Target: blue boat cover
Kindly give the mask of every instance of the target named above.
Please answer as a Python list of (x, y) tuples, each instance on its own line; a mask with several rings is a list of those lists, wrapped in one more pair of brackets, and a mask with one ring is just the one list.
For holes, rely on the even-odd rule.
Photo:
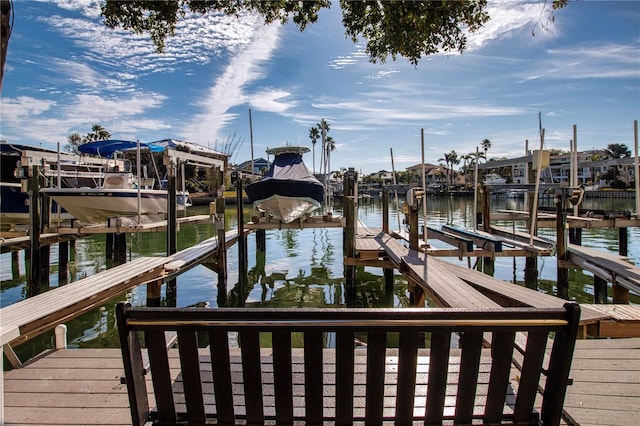
[(267, 173), (263, 179), (247, 186), (245, 190), (250, 201), (253, 202), (264, 199), (277, 194), (278, 195), (292, 197), (308, 197), (322, 203), (324, 195), (324, 186), (311, 173), (306, 166), (302, 159), (302, 155), (297, 153), (284, 153), (276, 155)]
[[(78, 147), (79, 151), (86, 154), (98, 155), (107, 158), (111, 158), (114, 153), (124, 151), (137, 149), (138, 142), (133, 141), (115, 140), (103, 140), (101, 141), (97, 141), (81, 144)], [(163, 152), (164, 148), (163, 147), (147, 143), (140, 143), (140, 147), (148, 149), (152, 152)]]

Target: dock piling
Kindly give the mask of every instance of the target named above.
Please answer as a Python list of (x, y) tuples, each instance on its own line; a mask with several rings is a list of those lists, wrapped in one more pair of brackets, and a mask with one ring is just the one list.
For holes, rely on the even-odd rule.
[(32, 166), (29, 178), (29, 187), (28, 191), (30, 207), (29, 210), (30, 214), (29, 235), (30, 239), (28, 288), (27, 289), (27, 297), (31, 297), (40, 293), (40, 276), (41, 272), (40, 263), (41, 256), (40, 249), (40, 235), (39, 204), (39, 166)]
[(215, 204), (215, 211), (216, 215), (215, 220), (215, 224), (217, 231), (217, 267), (218, 285), (217, 283), (218, 295), (217, 300), (219, 306), (226, 306), (227, 282), (227, 255), (225, 229), (225, 201), (224, 197), (217, 197)]
[[(166, 232), (167, 244), (166, 250), (169, 257), (177, 252), (177, 189), (176, 166), (175, 161), (168, 159), (169, 165), (168, 169), (167, 184), (168, 195), (167, 200), (168, 204), (167, 209), (167, 230)], [(175, 302), (177, 298), (177, 282), (175, 278), (171, 280), (167, 281), (166, 290), (166, 296), (168, 300)]]
[[(357, 215), (357, 198), (356, 191), (357, 173), (352, 167), (345, 174), (343, 180), (343, 205), (345, 221), (345, 227), (343, 233), (343, 244), (344, 258), (354, 258), (356, 253), (356, 247), (355, 240), (357, 231), (356, 227)], [(354, 300), (356, 289), (356, 270), (355, 266), (344, 265), (346, 294), (347, 300)]]
[(58, 244), (58, 277), (59, 285), (67, 283), (68, 279), (68, 273), (69, 251), (69, 244), (67, 241), (63, 241)]
[(567, 223), (565, 211), (564, 212), (565, 196), (564, 189), (562, 188), (557, 190), (555, 199), (556, 207), (556, 245), (557, 267), (557, 296), (567, 300), (569, 299), (569, 291), (568, 268), (566, 267), (568, 258), (567, 254), (566, 231)]

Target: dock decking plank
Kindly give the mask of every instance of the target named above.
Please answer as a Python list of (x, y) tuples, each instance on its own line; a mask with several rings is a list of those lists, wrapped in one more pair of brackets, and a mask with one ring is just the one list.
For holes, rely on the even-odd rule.
[[(5, 424), (20, 425), (45, 425), (98, 424), (119, 425), (130, 424), (126, 386), (120, 384), (119, 378), (122, 374), (122, 363), (119, 349), (72, 349), (55, 351), (37, 360), (21, 369), (4, 372)], [(631, 359), (637, 360), (640, 339), (577, 340), (571, 375), (574, 379), (574, 384), (569, 386), (565, 403), (565, 410), (570, 417), (581, 424), (596, 424), (625, 425), (634, 424), (640, 416), (640, 386), (638, 379), (637, 363), (626, 363)], [(610, 386), (592, 380), (588, 373), (593, 365), (602, 370), (608, 363), (612, 372), (620, 371), (622, 366), (629, 365), (626, 375), (611, 375)], [(323, 358), (328, 367), (324, 369), (326, 383), (335, 383), (335, 351), (327, 349)], [(107, 360), (110, 372), (119, 372), (109, 380), (73, 380), (101, 369)], [(454, 366), (448, 379), (447, 400), (451, 403), (455, 397), (458, 366)], [(419, 359), (417, 381), (425, 380), (424, 372), (429, 368), (429, 358), (425, 356)], [(56, 373), (57, 380), (38, 378), (54, 365), (65, 373)], [(480, 380), (488, 370), (490, 359), (488, 352), (483, 352), (480, 371)], [(395, 404), (394, 389), (385, 388), (385, 404)], [(293, 362), (294, 379), (303, 380), (303, 367)], [(355, 360), (360, 366), (362, 372), (367, 359), (356, 350)], [(424, 401), (424, 392), (418, 392), (415, 398), (419, 401)], [(178, 356), (174, 349), (169, 352), (170, 361)], [(398, 371), (387, 371), (385, 375), (394, 376)], [(357, 386), (356, 395), (364, 390), (362, 386)], [(356, 400), (356, 406), (362, 406), (364, 400)], [(605, 377), (606, 371), (599, 371), (598, 376)], [(116, 362), (120, 366), (117, 370), (111, 368)], [(66, 388), (61, 387), (64, 381), (70, 382)], [(25, 375), (33, 376), (32, 380), (24, 379)], [(485, 389), (487, 384), (481, 384), (478, 389)], [(82, 366), (79, 370), (78, 363), (82, 360)], [(273, 375), (265, 374), (272, 381)], [(209, 352), (205, 348), (202, 357)], [(267, 348), (262, 355), (270, 353)], [(626, 378), (626, 383), (617, 380)]]

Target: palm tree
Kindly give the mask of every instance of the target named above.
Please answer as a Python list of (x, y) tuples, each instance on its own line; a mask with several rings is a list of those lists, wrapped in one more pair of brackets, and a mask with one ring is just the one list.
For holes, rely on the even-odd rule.
[(316, 171), (315, 168), (315, 145), (317, 141), (318, 138), (320, 138), (320, 134), (318, 128), (316, 127), (311, 127), (309, 130), (309, 136), (312, 142), (313, 152), (313, 170), (314, 176)]
[(483, 139), (481, 143), (481, 145), (485, 155), (485, 160), (486, 158), (486, 154), (489, 148), (491, 148), (492, 144), (490, 140), (488, 139)]
[(331, 173), (330, 168), (330, 153), (336, 149), (335, 143), (334, 139), (330, 136), (326, 136), (326, 152), (327, 164), (328, 172)]
[(322, 154), (320, 168), (323, 169), (323, 165), (324, 163), (325, 174), (327, 165), (326, 162), (326, 138), (327, 134), (330, 130), (329, 123), (325, 120), (321, 118), (321, 122), (317, 124), (317, 126), (320, 132), (322, 140)]
[[(452, 152), (446, 153), (444, 154), (444, 158), (441, 158), (437, 160), (440, 161), (445, 161), (445, 162), (447, 166), (447, 173), (449, 176), (449, 182), (451, 186), (453, 184), (452, 175), (453, 170), (453, 166), (459, 164), (460, 162), (458, 155), (455, 150), (450, 151)], [(448, 166), (451, 165), (451, 167)]]
[(83, 139), (84, 143), (93, 141), (106, 140), (110, 138), (111, 134), (99, 124), (94, 124), (92, 127), (92, 131), (87, 134)]
[(459, 158), (463, 161), (463, 165), (462, 170), (464, 175), (465, 185), (466, 186), (468, 182), (468, 175), (471, 168), (471, 164), (472, 164), (475, 158), (475, 153), (469, 153), (465, 155), (463, 155)]

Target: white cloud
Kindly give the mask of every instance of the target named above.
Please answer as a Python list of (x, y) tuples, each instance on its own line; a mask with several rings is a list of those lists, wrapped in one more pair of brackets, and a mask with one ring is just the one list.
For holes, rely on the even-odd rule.
[[(81, 48), (86, 50), (82, 60), (109, 65), (114, 73), (123, 71), (129, 76), (141, 77), (149, 73), (164, 72), (173, 72), (189, 63), (205, 64), (225, 52), (233, 52), (239, 50), (249, 42), (258, 18), (250, 14), (244, 14), (236, 17), (209, 13), (204, 15), (190, 14), (178, 22), (174, 36), (165, 39), (165, 48), (162, 54), (156, 52), (155, 47), (147, 34), (139, 35), (118, 28), (114, 29), (107, 28), (101, 20), (90, 14), (73, 18), (56, 15), (40, 19), (42, 23), (46, 23)], [(70, 10), (77, 10), (86, 2), (68, 1), (59, 5)]]
[(32, 140), (43, 143), (65, 142), (68, 135), (73, 132), (86, 133), (92, 124), (99, 123), (113, 134), (117, 134), (121, 137), (139, 138), (139, 133), (149, 130), (161, 130), (170, 127), (161, 120), (140, 118), (146, 113), (161, 106), (165, 96), (153, 93), (138, 93), (124, 97), (105, 98), (97, 95), (82, 94), (66, 98), (67, 103), (62, 105), (57, 102), (28, 97), (2, 98), (2, 139), (13, 140)]
[(270, 59), (278, 43), (280, 26), (276, 24), (266, 26), (257, 25), (252, 41), (246, 48), (233, 57), (231, 61), (220, 76), (216, 78), (214, 84), (199, 104), (203, 112), (195, 115), (193, 120), (185, 126), (183, 132), (186, 139), (198, 143), (221, 137), (220, 131), (238, 115), (228, 111), (232, 108), (245, 103), (248, 99), (244, 90), (247, 84), (263, 77), (262, 64)]
[(554, 36), (557, 30), (556, 24), (549, 25), (549, 15), (551, 11), (551, 7), (549, 3), (542, 1), (538, 2), (505, 0), (488, 2), (487, 11), (491, 18), (478, 32), (467, 34), (467, 53), (481, 48), (491, 41), (524, 33), (530, 42)]
[(44, 100), (26, 96), (21, 96), (14, 99), (3, 97), (1, 102), (2, 108), (2, 116), (3, 128), (9, 126), (14, 122), (25, 120), (33, 116), (37, 116), (51, 109), (56, 106), (56, 101)]
[(279, 113), (283, 113), (295, 106), (295, 102), (289, 101), (287, 103), (286, 99), (292, 94), (282, 89), (271, 89), (267, 90), (264, 90), (248, 96), (249, 105), (257, 110), (261, 111)]

